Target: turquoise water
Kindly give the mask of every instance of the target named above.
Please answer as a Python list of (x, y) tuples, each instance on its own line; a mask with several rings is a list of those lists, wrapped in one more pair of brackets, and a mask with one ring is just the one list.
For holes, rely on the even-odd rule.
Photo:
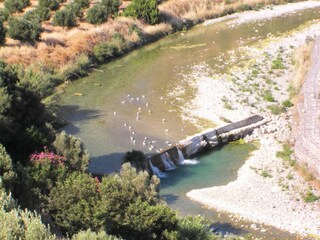
[(238, 170), (243, 164), (245, 160), (249, 155), (251, 151), (255, 149), (254, 145), (234, 143), (226, 145), (220, 149), (212, 152), (208, 152), (200, 155), (196, 158), (200, 162), (196, 165), (185, 165), (174, 170), (167, 172), (167, 178), (161, 179), (161, 189), (160, 191), (161, 195), (171, 207), (180, 211), (180, 213), (184, 215), (191, 214), (195, 215), (200, 214), (202, 207), (198, 204), (194, 204), (187, 198), (185, 194), (193, 189), (224, 185), (236, 179)]

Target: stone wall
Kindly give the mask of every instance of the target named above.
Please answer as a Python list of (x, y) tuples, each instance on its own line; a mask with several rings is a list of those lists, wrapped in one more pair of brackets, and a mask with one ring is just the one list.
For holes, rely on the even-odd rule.
[(165, 166), (161, 158), (162, 154), (168, 153), (172, 162), (176, 165), (179, 165), (179, 156), (178, 151), (181, 150), (184, 158), (189, 158), (199, 153), (207, 150), (211, 150), (228, 142), (237, 140), (244, 137), (252, 132), (256, 128), (270, 121), (258, 115), (255, 115), (240, 121), (232, 123), (216, 128), (209, 129), (205, 131), (180, 141), (177, 145), (151, 157), (152, 164), (162, 171), (166, 170)]

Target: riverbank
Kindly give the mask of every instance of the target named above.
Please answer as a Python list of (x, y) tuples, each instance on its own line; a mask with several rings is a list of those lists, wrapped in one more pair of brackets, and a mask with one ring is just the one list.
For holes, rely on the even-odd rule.
[[(320, 196), (319, 192), (307, 184), (292, 167), (290, 163), (278, 157), (284, 143), (290, 139), (291, 135), (292, 111), (292, 94), (297, 90), (291, 85), (296, 73), (293, 58), (296, 48), (304, 44), (312, 38), (320, 36), (320, 27), (318, 23), (309, 23), (296, 30), (280, 36), (270, 36), (265, 40), (260, 40), (255, 46), (242, 48), (239, 52), (229, 52), (229, 56), (220, 56), (222, 65), (216, 67), (229, 69), (227, 74), (222, 74), (215, 72), (204, 64), (198, 67), (202, 75), (197, 75), (198, 71), (193, 71), (190, 82), (198, 91), (197, 97), (191, 101), (193, 111), (185, 111), (185, 117), (196, 119), (200, 117), (221, 123), (227, 120), (235, 121), (239, 118), (255, 113), (271, 119), (270, 123), (256, 131), (245, 140), (249, 141), (256, 140), (260, 142), (260, 149), (255, 151), (239, 171), (237, 180), (224, 186), (193, 190), (187, 193), (188, 197), (209, 207), (222, 211), (232, 213), (234, 218), (250, 220), (262, 224), (271, 225), (290, 232), (304, 235), (320, 235), (320, 207), (318, 201), (309, 202), (305, 197), (309, 195)], [(280, 6), (275, 8), (241, 16), (227, 23), (234, 27), (243, 22), (252, 21), (258, 21), (253, 31), (259, 31), (259, 24), (264, 24), (264, 19), (283, 14), (283, 8)], [(306, 2), (305, 4), (314, 4), (318, 6), (319, 2)], [(296, 11), (300, 8), (293, 7), (291, 11)], [(286, 10), (290, 10), (290, 5)]]

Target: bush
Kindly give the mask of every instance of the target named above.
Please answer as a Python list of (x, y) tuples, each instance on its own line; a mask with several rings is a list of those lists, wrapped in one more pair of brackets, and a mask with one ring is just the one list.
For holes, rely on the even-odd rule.
[(109, 13), (107, 8), (101, 4), (96, 4), (87, 11), (86, 21), (91, 24), (97, 25), (95, 24), (101, 24), (107, 21)]
[(106, 61), (118, 55), (118, 48), (113, 44), (111, 44), (106, 42), (102, 42), (94, 47), (93, 54), (97, 62), (101, 63)]
[(27, 12), (23, 17), (29, 21), (36, 21), (40, 23), (43, 21), (46, 21), (50, 19), (51, 14), (49, 9), (45, 7), (41, 7), (39, 6), (35, 9)]
[(90, 0), (74, 0), (74, 3), (78, 5), (82, 8), (88, 8), (90, 5)]
[(92, 232), (89, 228), (89, 230), (80, 232), (75, 235), (73, 235), (71, 240), (120, 240), (120, 239), (114, 236), (108, 235), (104, 232), (106, 231), (99, 231), (98, 233)]
[(5, 8), (3, 9), (1, 9), (0, 12), (0, 21), (3, 22), (7, 21), (10, 15), (10, 12)]
[(57, 10), (57, 8), (58, 10), (60, 6), (60, 2), (57, 0), (39, 0), (38, 6), (42, 8), (48, 8), (53, 11)]
[(54, 17), (53, 22), (55, 26), (61, 26), (70, 28), (76, 26), (76, 15), (69, 9), (66, 8), (58, 11), (57, 11)]
[(129, 163), (135, 168), (139, 171), (142, 170), (147, 170), (147, 164), (146, 157), (143, 152), (134, 150), (130, 151), (132, 152), (126, 152), (126, 153), (123, 159), (123, 163)]
[(49, 229), (42, 223), (39, 215), (28, 210), (22, 210), (18, 207), (13, 199), (2, 190), (0, 188), (0, 226), (1, 224), (0, 233), (0, 239), (17, 239), (26, 240), (37, 239), (52, 240), (57, 239), (56, 236), (51, 234)]
[(85, 172), (87, 169), (90, 159), (89, 153), (85, 149), (80, 139), (68, 134), (64, 131), (56, 135), (56, 138), (53, 144), (58, 154), (59, 154), (65, 157), (66, 161), (66, 165), (70, 170), (75, 171), (80, 171)]
[(26, 7), (30, 5), (30, 0), (6, 0), (4, 3), (5, 8), (11, 13), (18, 12), (22, 12), (22, 10)]
[(274, 104), (275, 105), (271, 105), (267, 107), (271, 112), (271, 113), (275, 115), (280, 115), (278, 114), (284, 113), (286, 112), (286, 108), (285, 107)]
[(18, 40), (22, 42), (28, 42), (33, 44), (37, 41), (39, 41), (41, 33), (43, 32), (43, 30), (40, 23), (36, 21), (29, 21), (29, 20), (22, 17), (23, 18), (9, 19), (8, 26), (9, 27), (8, 32), (9, 36), (13, 39)]
[(101, 3), (101, 4), (107, 8), (109, 14), (113, 15), (117, 15), (119, 10), (120, 4), (121, 6), (121, 1), (119, 0), (102, 0)]
[(4, 26), (3, 27), (3, 23), (4, 22), (0, 21), (0, 45), (3, 45), (5, 43), (6, 37), (6, 30)]
[(320, 197), (317, 196), (310, 191), (308, 191), (304, 197), (303, 195), (303, 200), (306, 202), (311, 203), (309, 202), (314, 202), (320, 199)]
[(208, 227), (209, 225), (207, 221), (203, 218), (201, 216), (193, 217), (189, 216), (178, 220), (179, 221), (178, 228), (179, 235), (178, 239), (185, 240), (192, 240), (196, 239), (207, 240), (213, 239), (211, 237), (212, 233), (210, 232)]
[(75, 172), (69, 176), (64, 182), (58, 182), (57, 186), (51, 191), (49, 206), (50, 213), (56, 223), (64, 233), (74, 234), (81, 230), (85, 230), (90, 228), (96, 230), (97, 228), (94, 216), (94, 210), (98, 200), (98, 185), (94, 178), (87, 174)]
[(13, 169), (12, 161), (11, 158), (6, 151), (4, 147), (0, 144), (0, 178), (2, 182), (1, 184), (8, 192), (13, 190), (13, 186), (17, 176)]
[(71, 3), (67, 5), (66, 8), (69, 11), (73, 12), (75, 15), (75, 16), (80, 18), (81, 19), (82, 19), (84, 15), (83, 10), (83, 9), (80, 4), (76, 3)]
[(293, 103), (288, 99), (282, 102), (282, 106), (287, 107), (285, 108), (289, 108), (293, 106)]
[(144, 20), (146, 22), (153, 25), (158, 23), (160, 18), (160, 13), (157, 4), (157, 0), (133, 0), (131, 4), (126, 8), (124, 12), (124, 16), (129, 16), (134, 17), (140, 19), (140, 18)]

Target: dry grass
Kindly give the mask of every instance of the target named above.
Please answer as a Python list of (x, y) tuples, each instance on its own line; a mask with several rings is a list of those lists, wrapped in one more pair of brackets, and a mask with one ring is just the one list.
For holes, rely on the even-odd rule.
[(315, 177), (306, 166), (302, 165), (300, 165), (296, 164), (295, 169), (300, 176), (312, 187), (320, 191), (320, 180), (315, 178)]

